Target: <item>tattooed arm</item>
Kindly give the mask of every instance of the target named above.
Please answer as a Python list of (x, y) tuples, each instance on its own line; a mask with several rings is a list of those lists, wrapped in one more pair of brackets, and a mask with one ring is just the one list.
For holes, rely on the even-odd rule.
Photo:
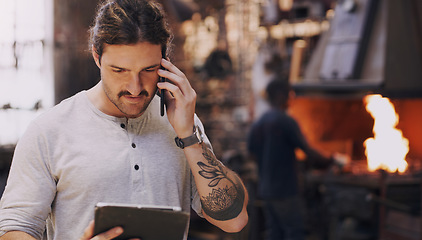
[(201, 143), (185, 148), (185, 154), (188, 160), (192, 170), (197, 188), (200, 195), (202, 206), (202, 212), (207, 220), (218, 227), (227, 232), (238, 232), (248, 223), (248, 217), (246, 209), (248, 198), (247, 192), (239, 177), (232, 171), (226, 167), (219, 161), (216, 158), (210, 147), (204, 143)]
[[(194, 177), (196, 186), (202, 202), (202, 211), (206, 219), (213, 224), (225, 231), (230, 232), (238, 232), (248, 223), (248, 217), (246, 209), (248, 197), (245, 189), (240, 179), (235, 173), (224, 166), (221, 162), (217, 160), (210, 147), (204, 143), (192, 145), (183, 149)], [(158, 75), (167, 79), (169, 81), (156, 83), (159, 89), (165, 89), (166, 99), (166, 109), (167, 117), (174, 129), (178, 137), (185, 138), (192, 135), (192, 128), (194, 121), (196, 94), (185, 75), (177, 67), (167, 60), (162, 59), (161, 64), (166, 70), (161, 69), (157, 71)]]

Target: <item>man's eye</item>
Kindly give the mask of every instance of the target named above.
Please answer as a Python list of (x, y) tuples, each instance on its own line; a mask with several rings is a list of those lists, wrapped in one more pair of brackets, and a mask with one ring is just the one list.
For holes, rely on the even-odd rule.
[(113, 72), (120, 73), (125, 71), (122, 69), (112, 69)]
[(156, 70), (156, 68), (149, 68), (144, 70), (147, 72), (155, 72)]

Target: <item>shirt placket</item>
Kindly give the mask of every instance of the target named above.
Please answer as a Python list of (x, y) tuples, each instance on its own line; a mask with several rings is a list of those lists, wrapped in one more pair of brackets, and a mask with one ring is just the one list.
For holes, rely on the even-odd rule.
[(134, 188), (132, 189), (136, 192), (140, 192), (142, 188), (142, 173), (143, 171), (141, 163), (142, 155), (140, 150), (140, 146), (138, 146), (139, 142), (137, 140), (138, 133), (137, 128), (138, 123), (134, 120), (130, 119), (127, 122), (127, 127), (126, 125), (128, 136), (128, 143), (130, 150), (129, 149), (130, 157), (130, 165), (132, 176), (132, 183)]

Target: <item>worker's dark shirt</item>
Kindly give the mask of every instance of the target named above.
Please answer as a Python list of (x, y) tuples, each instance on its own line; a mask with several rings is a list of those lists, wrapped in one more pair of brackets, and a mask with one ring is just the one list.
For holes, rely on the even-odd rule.
[(253, 124), (248, 139), (248, 150), (257, 158), (259, 174), (258, 196), (264, 199), (281, 199), (298, 194), (298, 186), (295, 150), (297, 148), (303, 149), (307, 144), (305, 139), (296, 121), (285, 112), (276, 109), (272, 109), (265, 113), (257, 122)]

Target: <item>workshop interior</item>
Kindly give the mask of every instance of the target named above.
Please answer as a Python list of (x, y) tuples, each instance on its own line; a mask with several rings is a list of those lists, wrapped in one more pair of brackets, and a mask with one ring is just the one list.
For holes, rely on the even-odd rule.
[[(249, 193), (249, 223), (240, 233), (224, 233), (191, 211), (189, 240), (256, 240), (265, 239), (266, 230), (261, 199), (256, 195), (257, 165), (247, 152), (247, 137), (251, 126), (269, 107), (265, 97), (265, 87), (276, 73), (286, 76), (294, 94), (290, 101), (288, 112), (299, 124), (310, 145), (325, 153), (338, 152), (350, 159), (349, 164), (342, 166), (337, 165), (324, 168), (308, 168), (303, 152), (297, 151), (301, 192), (306, 204), (305, 230), (307, 240), (422, 240), (422, 1), (415, 0), (159, 0), (168, 15), (169, 23), (174, 35), (173, 46), (169, 55), (170, 60), (184, 72), (197, 94), (196, 111), (203, 124), (217, 158), (240, 175)], [(16, 144), (30, 122), (56, 104), (80, 91), (94, 86), (101, 77), (88, 45), (88, 30), (92, 23), (98, 0), (0, 0), (2, 12), (0, 16), (0, 112), (0, 195), (4, 189)]]

